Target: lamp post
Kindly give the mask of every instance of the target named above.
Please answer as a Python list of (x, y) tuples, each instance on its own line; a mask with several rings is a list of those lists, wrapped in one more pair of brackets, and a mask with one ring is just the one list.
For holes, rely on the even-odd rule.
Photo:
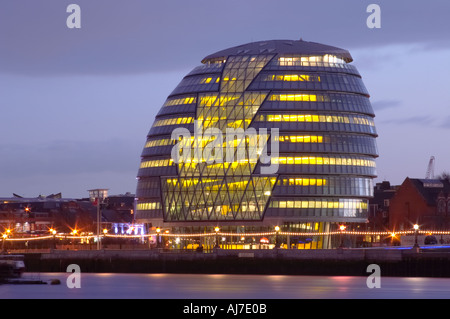
[(279, 235), (280, 228), (277, 224), (277, 226), (274, 227), (276, 228), (274, 228), (276, 232), (275, 243), (275, 248), (279, 248), (279, 237), (278, 239)]
[(2, 252), (5, 252), (5, 248), (3, 247), (5, 247), (5, 243), (6, 239), (8, 236), (5, 232), (2, 236)]
[(100, 250), (101, 246), (100, 240), (100, 236), (101, 216), (101, 208), (100, 206), (103, 201), (107, 196), (107, 193), (108, 189), (91, 189), (93, 190), (88, 190), (91, 202), (95, 202), (96, 200), (97, 206), (97, 229), (96, 233), (97, 237), (97, 250)]
[(345, 225), (341, 225), (339, 226), (340, 232), (340, 244), (339, 248), (343, 248), (344, 247), (343, 236), (343, 232), (345, 231), (346, 227)]
[(102, 231), (103, 233), (103, 237), (106, 238), (107, 233), (108, 235), (108, 231), (105, 227)]
[(76, 235), (78, 234), (78, 230), (77, 229), (73, 229), (71, 233), (71, 235), (75, 238), (72, 238), (72, 249), (75, 250)]
[(220, 248), (219, 245), (219, 241), (218, 234), (220, 230), (220, 229), (217, 225), (214, 229), (214, 230), (216, 233), (216, 239), (215, 248)]
[(160, 248), (160, 238), (159, 238), (161, 230), (158, 226), (156, 229), (156, 235), (157, 233), (156, 240), (156, 247), (159, 248)]
[(56, 240), (55, 236), (57, 232), (56, 231), (56, 230), (52, 228), (51, 227), (49, 231), (53, 236), (53, 249), (56, 249)]
[(415, 248), (418, 252), (419, 247), (420, 248), (418, 244), (418, 233), (419, 225), (414, 223), (413, 228), (415, 231), (415, 241), (413, 247), (414, 250)]
[(396, 235), (393, 231), (390, 236), (391, 238), (391, 246), (394, 246), (394, 240), (396, 239)]

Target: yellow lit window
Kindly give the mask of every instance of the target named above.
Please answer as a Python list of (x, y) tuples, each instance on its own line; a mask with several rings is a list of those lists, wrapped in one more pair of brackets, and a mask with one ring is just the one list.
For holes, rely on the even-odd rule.
[(161, 204), (158, 202), (149, 202), (145, 203), (138, 203), (137, 205), (137, 209), (140, 210), (146, 210), (159, 209), (161, 208)]
[(186, 104), (191, 104), (196, 103), (196, 97), (190, 96), (191, 97), (179, 98), (173, 98), (166, 101), (163, 106), (168, 106)]
[(173, 160), (171, 159), (164, 159), (162, 160), (153, 160), (141, 162), (140, 168), (161, 167), (164, 166), (172, 166), (173, 164)]
[(313, 75), (299, 74), (290, 74), (288, 75), (270, 75), (266, 77), (266, 80), (273, 81), (287, 81), (291, 82), (306, 81), (316, 81), (320, 82), (320, 76)]
[(175, 140), (167, 139), (159, 139), (157, 140), (151, 140), (146, 142), (145, 147), (146, 148), (161, 146), (171, 145), (175, 144), (176, 141)]
[(269, 100), (274, 101), (316, 101), (318, 100), (316, 95), (304, 94), (272, 94), (269, 99)]
[[(325, 115), (303, 114), (269, 114), (265, 117), (267, 121), (280, 122), (278, 121), (287, 122), (318, 122), (339, 123), (355, 123), (354, 119), (346, 116)], [(365, 121), (359, 121), (358, 124), (374, 126), (373, 122), (363, 118), (359, 119)], [(260, 120), (264, 120), (263, 116)]]

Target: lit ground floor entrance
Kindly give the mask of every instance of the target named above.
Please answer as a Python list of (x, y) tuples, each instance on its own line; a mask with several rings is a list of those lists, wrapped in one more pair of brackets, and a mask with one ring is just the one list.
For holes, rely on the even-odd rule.
[(285, 222), (278, 225), (253, 225), (249, 224), (243, 225), (229, 225), (224, 223), (216, 225), (166, 225), (156, 226), (148, 225), (148, 234), (155, 234), (149, 237), (149, 243), (152, 247), (182, 250), (209, 250), (217, 247), (223, 249), (272, 249), (276, 247), (283, 249), (331, 249), (341, 247), (361, 247), (365, 245), (366, 238), (362, 236), (349, 236), (341, 232), (342, 228), (348, 231), (358, 231), (363, 230), (364, 224), (354, 223), (324, 222)]

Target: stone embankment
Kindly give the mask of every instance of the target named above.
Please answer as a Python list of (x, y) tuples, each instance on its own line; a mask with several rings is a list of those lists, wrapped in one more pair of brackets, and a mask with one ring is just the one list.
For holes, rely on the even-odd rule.
[(82, 272), (133, 273), (174, 273), (241, 274), (314, 275), (334, 275), (367, 276), (367, 265), (376, 264), (380, 266), (382, 274), (386, 276), (419, 276), (450, 277), (450, 252), (429, 251), (425, 252), (408, 249), (344, 249), (322, 250), (286, 250), (282, 249), (264, 250), (228, 250), (218, 249), (209, 253), (203, 253), (188, 251), (168, 251), (156, 250), (86, 250), (78, 251), (56, 250), (45, 253), (25, 253), (25, 262), (28, 271), (39, 272), (65, 272), (69, 264), (78, 264)]

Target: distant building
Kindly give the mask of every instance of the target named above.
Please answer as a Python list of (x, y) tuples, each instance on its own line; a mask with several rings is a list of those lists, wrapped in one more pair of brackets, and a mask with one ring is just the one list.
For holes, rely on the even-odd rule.
[[(97, 203), (87, 198), (82, 199), (62, 198), (61, 194), (40, 197), (33, 198), (26, 198), (16, 195), (12, 197), (0, 198), (0, 231), (7, 229), (11, 229), (15, 235), (38, 234), (48, 234), (49, 229), (53, 228), (60, 232), (69, 232), (75, 228), (83, 232), (92, 233), (96, 233), (97, 211)], [(101, 206), (101, 221), (102, 229), (114, 230), (119, 228), (125, 232), (130, 233), (129, 229), (141, 229), (138, 227), (134, 227), (134, 194), (127, 193), (123, 195), (113, 195), (106, 198)], [(143, 231), (139, 230), (140, 235)]]
[(398, 189), (395, 195), (390, 201), (389, 217), (390, 223), (390, 229), (397, 231), (400, 230), (410, 230), (416, 222), (422, 229), (437, 230), (450, 229), (450, 184), (448, 180), (420, 179), (407, 178)]
[(368, 225), (367, 230), (374, 231), (386, 231), (389, 227), (389, 216), (390, 204), (391, 200), (395, 194), (399, 186), (391, 186), (390, 181), (384, 181), (380, 183), (377, 183), (374, 189), (374, 197), (369, 200), (369, 208)]

